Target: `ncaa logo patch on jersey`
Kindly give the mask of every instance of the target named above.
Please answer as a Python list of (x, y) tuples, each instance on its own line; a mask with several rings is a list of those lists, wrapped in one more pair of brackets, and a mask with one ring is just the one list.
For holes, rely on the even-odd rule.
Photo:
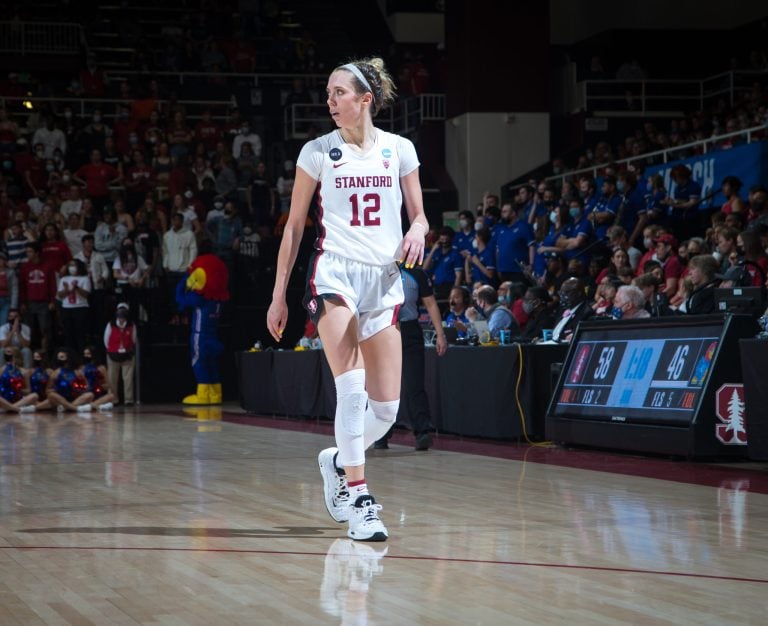
[(382, 156), (386, 159), (389, 159), (392, 155), (392, 153), (390, 149), (388, 148), (384, 148), (381, 152)]
[(329, 156), (332, 161), (337, 161), (342, 157), (342, 153), (340, 149), (336, 147), (332, 148), (329, 152)]

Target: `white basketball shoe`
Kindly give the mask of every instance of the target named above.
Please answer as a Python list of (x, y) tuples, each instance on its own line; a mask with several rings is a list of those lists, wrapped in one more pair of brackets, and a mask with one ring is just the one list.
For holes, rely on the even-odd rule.
[(350, 498), (346, 475), (343, 470), (336, 468), (335, 461), (338, 451), (334, 446), (321, 451), (318, 456), (318, 462), (323, 481), (325, 506), (333, 520), (340, 523), (348, 521), (350, 516)]
[(378, 516), (378, 512), (382, 509), (381, 505), (377, 504), (373, 496), (369, 494), (359, 495), (350, 508), (348, 536), (357, 541), (366, 541), (373, 542), (386, 541), (388, 537), (387, 531)]

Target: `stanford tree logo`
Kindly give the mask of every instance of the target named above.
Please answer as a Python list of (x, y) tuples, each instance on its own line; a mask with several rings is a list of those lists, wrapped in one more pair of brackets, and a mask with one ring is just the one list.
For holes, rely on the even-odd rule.
[(715, 435), (720, 442), (726, 445), (747, 445), (747, 435), (745, 421), (745, 407), (742, 384), (725, 384), (716, 391), (716, 414), (721, 423), (715, 425)]

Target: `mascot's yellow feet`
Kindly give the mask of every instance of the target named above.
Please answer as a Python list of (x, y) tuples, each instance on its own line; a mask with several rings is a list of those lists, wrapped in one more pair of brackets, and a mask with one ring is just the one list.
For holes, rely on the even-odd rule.
[(220, 383), (218, 383), (209, 385), (209, 404), (222, 404), (222, 387)]
[(182, 400), (183, 404), (196, 405), (205, 405), (212, 404), (210, 397), (211, 392), (210, 391), (211, 385), (205, 384), (198, 384), (196, 393), (187, 396)]

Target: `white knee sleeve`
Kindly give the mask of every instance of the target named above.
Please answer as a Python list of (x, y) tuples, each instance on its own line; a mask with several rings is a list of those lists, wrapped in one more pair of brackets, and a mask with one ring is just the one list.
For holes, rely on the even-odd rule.
[(366, 449), (376, 441), (385, 435), (389, 429), (395, 422), (399, 408), (400, 400), (396, 400), (383, 402), (370, 399), (368, 401), (368, 408), (365, 418), (365, 432), (364, 436)]
[(363, 435), (365, 427), (366, 408), (368, 397), (365, 391), (365, 373), (363, 369), (356, 369), (344, 373), (335, 378), (337, 401), (335, 420), (335, 432), (339, 456), (338, 460), (340, 465), (360, 465), (364, 463), (364, 453), (365, 449)]

